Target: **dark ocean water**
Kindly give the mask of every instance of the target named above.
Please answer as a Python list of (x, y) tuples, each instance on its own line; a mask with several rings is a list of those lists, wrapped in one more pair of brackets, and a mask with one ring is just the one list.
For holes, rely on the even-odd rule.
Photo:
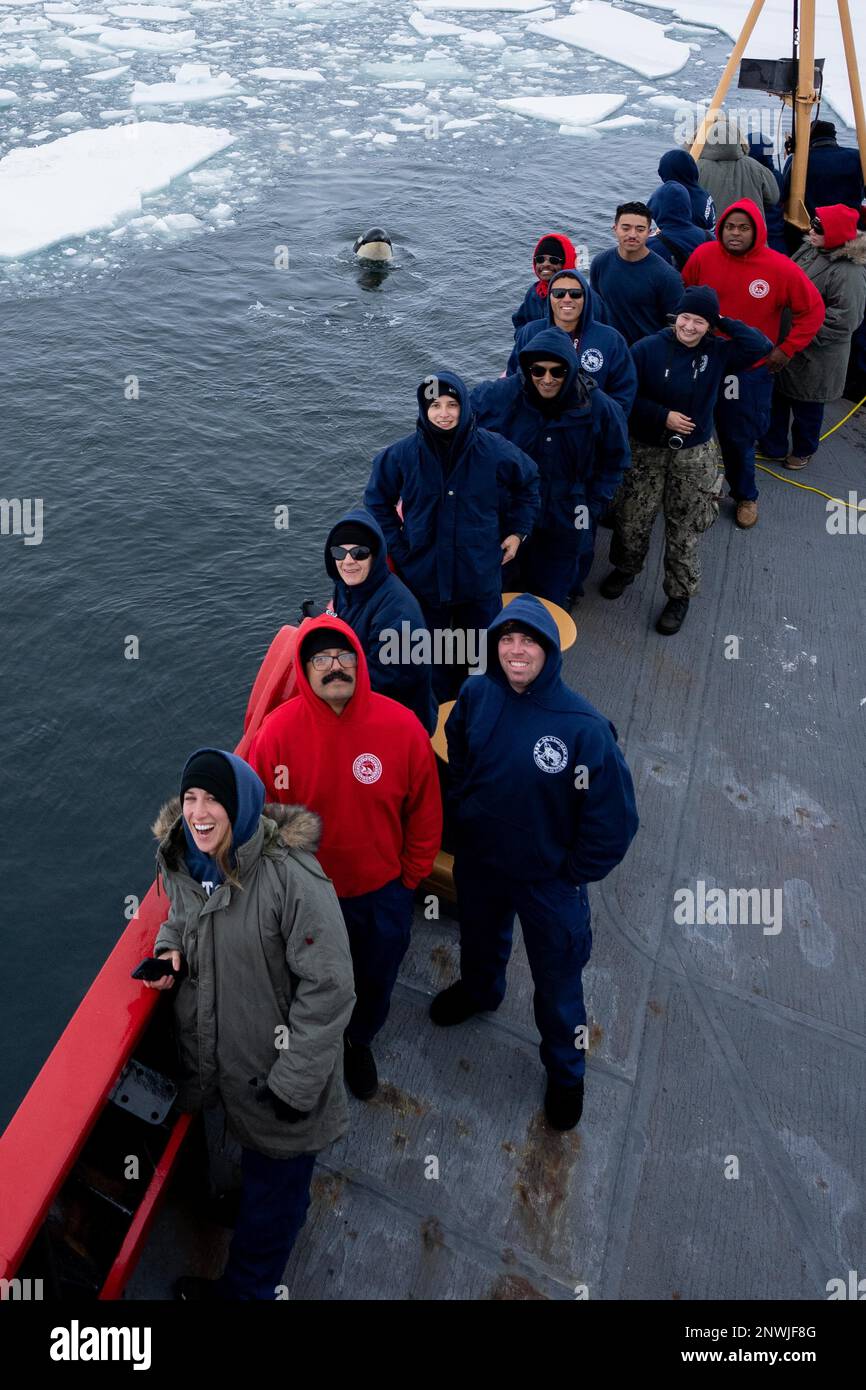
[[(144, 896), (152, 874), (151, 819), (176, 785), (187, 753), (203, 743), (232, 748), (241, 731), (246, 698), (263, 654), (280, 624), (296, 621), (302, 598), (327, 596), (321, 546), (335, 515), (361, 495), (374, 451), (413, 428), (416, 385), (436, 365), (449, 365), (473, 382), (501, 371), (511, 339), (509, 316), (530, 280), (530, 251), (537, 234), (561, 226), (596, 252), (610, 243), (611, 210), (620, 197), (648, 194), (666, 138), (654, 131), (611, 133), (602, 141), (527, 139), (523, 146), (461, 152), (409, 163), (394, 158), (298, 174), (275, 188), (232, 229), (169, 249), (144, 251), (114, 276), (6, 301), (0, 374), (3, 497), (43, 498), (44, 541), (28, 548), (20, 537), (0, 537), (2, 920), (3, 982), (0, 1033), (0, 1125), (7, 1121), (121, 931), (126, 895)], [(360, 228), (385, 225), (398, 251), (395, 268), (380, 285), (364, 285), (349, 249)], [(289, 533), (273, 526), (278, 505), (290, 508)], [(289, 247), (289, 270), (274, 268), (277, 246)], [(139, 400), (124, 398), (128, 376), (138, 377)], [(139, 640), (138, 660), (123, 655), (131, 635)]]

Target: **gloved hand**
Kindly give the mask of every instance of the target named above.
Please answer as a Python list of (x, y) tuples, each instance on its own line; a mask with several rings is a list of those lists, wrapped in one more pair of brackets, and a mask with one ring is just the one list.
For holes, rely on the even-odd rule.
[(314, 599), (307, 599), (302, 602), (300, 611), (302, 620), (306, 618), (312, 618), (322, 616), (327, 610), (326, 606)]
[(285, 1102), (272, 1091), (268, 1086), (264, 1085), (256, 1092), (256, 1099), (261, 1103), (271, 1106), (277, 1118), (287, 1123), (296, 1123), (306, 1118), (310, 1112), (302, 1111)]

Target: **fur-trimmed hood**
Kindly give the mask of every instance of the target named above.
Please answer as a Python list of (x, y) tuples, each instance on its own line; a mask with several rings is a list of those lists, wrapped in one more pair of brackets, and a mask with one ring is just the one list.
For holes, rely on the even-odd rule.
[(823, 254), (830, 260), (848, 259), (856, 265), (866, 265), (866, 232), (860, 231), (853, 239), (830, 251), (823, 250)]
[[(287, 805), (270, 802), (263, 807), (262, 817), (267, 822), (263, 842), (263, 851), (276, 841), (291, 849), (300, 849), (314, 854), (318, 848), (322, 830), (320, 816), (301, 805)], [(170, 868), (177, 866), (177, 851), (180, 846), (176, 841), (175, 832), (182, 832), (181, 800), (177, 795), (164, 803), (152, 826), (152, 831)]]

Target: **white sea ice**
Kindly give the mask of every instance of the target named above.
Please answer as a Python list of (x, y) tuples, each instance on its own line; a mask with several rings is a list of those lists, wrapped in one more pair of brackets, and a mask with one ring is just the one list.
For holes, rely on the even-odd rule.
[(507, 41), (493, 29), (484, 29), (482, 30), (467, 30), (460, 37), (460, 41), (466, 45), (484, 48), (504, 47)]
[(38, 16), (16, 18), (13, 15), (0, 20), (0, 34), (27, 34), (51, 29), (50, 21)]
[(83, 124), (85, 119), (82, 113), (74, 111), (65, 111), (51, 118), (52, 124), (59, 126), (74, 126)]
[(615, 7), (603, 0), (578, 0), (570, 15), (543, 25), (529, 24), (528, 30), (549, 39), (557, 39), (618, 63), (646, 77), (656, 77), (680, 71), (690, 57), (689, 45), (669, 39), (661, 25)]
[(130, 70), (128, 64), (81, 75), (84, 80), (99, 82), (104, 82), (113, 80)]
[(607, 120), (601, 121), (595, 124), (594, 129), (599, 130), (610, 130), (630, 128), (647, 124), (646, 118), (640, 116), (629, 114), (625, 114)]
[(561, 125), (588, 126), (609, 116), (627, 101), (625, 94), (601, 93), (567, 96), (533, 96), (498, 100), (496, 104), (500, 107), (531, 117)]
[(463, 26), (449, 21), (445, 21), (429, 18), (420, 11), (415, 11), (409, 16), (408, 23), (423, 37), (433, 37), (461, 35), (465, 31)]
[(170, 104), (186, 104), (214, 100), (238, 94), (242, 89), (238, 80), (226, 72), (212, 74), (208, 64), (189, 63), (181, 65), (177, 71), (173, 81), (150, 84), (135, 81), (130, 100), (133, 106)]
[(37, 66), (39, 61), (37, 53), (30, 46), (25, 45), (19, 48), (12, 49), (4, 53), (0, 53), (0, 68), (21, 67), (30, 67)]
[(76, 57), (85, 57), (91, 62), (97, 57), (106, 58), (104, 50), (100, 48), (98, 44), (92, 43), (73, 37), (55, 37), (53, 41), (55, 47)]
[(156, 4), (124, 4), (119, 5), (109, 5), (105, 8), (116, 17), (145, 20), (151, 20), (155, 22), (176, 22), (193, 18), (191, 11), (175, 7)]
[(7, 88), (0, 88), (0, 108), (5, 108), (15, 105), (19, 100), (18, 94), (12, 90)]
[(538, 0), (417, 0), (417, 9), (425, 13), (443, 11), (447, 12), (458, 11), (498, 11), (514, 13), (526, 13), (542, 8)]
[(105, 14), (86, 13), (71, 9), (67, 11), (59, 11), (50, 13), (50, 20), (55, 24), (66, 26), (76, 29), (85, 28), (100, 28), (105, 25)]
[(40, 71), (64, 71), (69, 69), (69, 63), (64, 59), (41, 59), (39, 65)]
[(229, 204), (221, 202), (208, 211), (205, 215), (206, 219), (217, 223), (223, 223), (228, 221), (234, 217), (234, 210)]
[(268, 81), (307, 82), (322, 82), (326, 80), (322, 73), (315, 69), (304, 69), (280, 67), (267, 67), (252, 68), (252, 75)]
[(99, 35), (99, 44), (110, 49), (127, 49), (155, 53), (182, 52), (193, 46), (196, 36), (194, 30), (185, 30), (174, 33), (167, 33), (157, 30), (149, 30), (134, 27), (127, 29), (103, 29)]
[(17, 148), (0, 160), (0, 259), (13, 259), (32, 254), (62, 240), (115, 224), (120, 219), (140, 212), (142, 196), (162, 188), (233, 142), (234, 136), (227, 130), (181, 123), (143, 122), (98, 130), (90, 129), (64, 136), (36, 149)]

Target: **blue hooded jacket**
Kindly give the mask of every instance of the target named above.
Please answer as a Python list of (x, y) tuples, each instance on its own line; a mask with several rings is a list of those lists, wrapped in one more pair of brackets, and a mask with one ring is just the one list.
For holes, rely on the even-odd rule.
[[(665, 185), (673, 181), (684, 188), (689, 198), (692, 221), (696, 227), (713, 232), (716, 224), (716, 211), (713, 198), (705, 188), (700, 185), (700, 174), (697, 162), (687, 150), (673, 149), (663, 154), (658, 166), (658, 174)], [(649, 199), (647, 205), (655, 217), (653, 201), (661, 190), (657, 190)]]
[[(529, 882), (563, 877), (579, 885), (603, 879), (623, 858), (638, 828), (633, 783), (611, 722), (563, 682), (557, 627), (546, 607), (532, 596), (523, 594), (504, 608), (488, 628), (487, 671), (466, 680), (445, 727), (449, 760), (449, 799), (454, 811), (457, 855), (509, 877)], [(546, 661), (536, 680), (521, 695), (512, 691), (498, 658), (498, 632), (504, 622), (523, 622), (545, 647)]]
[[(840, 202), (858, 210), (864, 197), (864, 183), (859, 154), (856, 148), (839, 146), (833, 135), (810, 140), (807, 175), (803, 201), (810, 216), (814, 216), (817, 206), (830, 206)], [(781, 202), (786, 202), (789, 196), (794, 157), (788, 157), (781, 178)]]
[(629, 424), (634, 437), (645, 444), (660, 445), (667, 441), (666, 417), (671, 410), (683, 413), (694, 421), (695, 431), (683, 437), (683, 452), (709, 440), (714, 429), (714, 410), (722, 381), (726, 373), (751, 367), (773, 349), (773, 344), (765, 334), (735, 319), (720, 317), (717, 325), (729, 338), (716, 337), (711, 329), (694, 349), (679, 343), (672, 326), (642, 339), (631, 348), (638, 375), (638, 391)]
[(550, 297), (550, 291), (561, 277), (577, 278), (584, 290), (583, 310), (577, 324), (577, 340), (572, 338), (582, 370), (612, 399), (619, 405), (627, 417), (633, 404), (637, 383), (628, 346), (620, 333), (595, 319), (594, 295), (587, 278), (577, 270), (560, 271), (548, 280), (547, 317), (527, 324), (519, 331), (505, 371), (509, 377), (519, 370), (519, 354), (544, 328), (555, 328), (553, 301)]
[[(538, 467), (518, 447), (477, 424), (465, 383), (452, 371), (435, 371), (418, 388), (419, 415), (415, 433), (387, 447), (374, 458), (363, 502), (383, 530), (392, 558), (415, 596), (431, 606), (490, 601), (501, 593), (501, 542), (508, 534), (526, 535), (532, 530), (539, 509)], [(428, 422), (423, 404), (429, 381), (439, 378), (457, 391), (461, 415), (454, 431), (447, 477), (438, 450), (439, 442)], [(402, 497), (402, 525), (395, 506)]]
[(697, 246), (713, 239), (710, 233), (695, 226), (691, 216), (691, 208), (687, 192), (678, 182), (665, 183), (653, 196), (651, 210), (660, 233), (649, 237), (647, 247), (680, 271)]
[[(591, 530), (575, 527), (576, 507), (586, 505), (594, 524), (613, 497), (631, 460), (625, 417), (620, 407), (581, 372), (570, 336), (556, 328), (548, 328), (534, 336), (519, 355), (520, 369), (516, 375), (478, 384), (471, 396), (480, 423), (510, 440), (537, 462), (541, 483), (541, 508), (537, 528), (574, 537), (575, 553), (582, 549)], [(556, 401), (563, 403), (559, 414), (543, 414), (528, 376), (528, 361), (541, 356), (561, 361), (569, 368)]]
[[(388, 629), (402, 635), (402, 624), (407, 623), (411, 634), (426, 627), (418, 601), (407, 587), (388, 567), (385, 537), (375, 518), (362, 507), (347, 512), (330, 532), (325, 547), (325, 567), (335, 586), (335, 608), (338, 616), (353, 629), (365, 652), (372, 691), (396, 700), (413, 711), (429, 734), (435, 731), (438, 715), (438, 707), (432, 692), (430, 665), (386, 663), (381, 660), (383, 640), (380, 634)], [(348, 585), (340, 578), (336, 563), (330, 552), (334, 530), (347, 522), (358, 523), (367, 529), (378, 546), (366, 579), (357, 585)]]
[[(194, 757), (203, 752), (217, 753), (228, 762), (234, 775), (237, 797), (237, 813), (232, 823), (232, 854), (250, 839), (257, 829), (265, 801), (265, 786), (247, 762), (232, 753), (212, 748), (199, 748), (192, 754), (185, 765), (184, 772)], [(191, 876), (200, 883), (212, 885), (211, 891), (225, 879), (215, 859), (198, 849), (184, 817), (183, 828), (186, 844), (184, 856)]]

